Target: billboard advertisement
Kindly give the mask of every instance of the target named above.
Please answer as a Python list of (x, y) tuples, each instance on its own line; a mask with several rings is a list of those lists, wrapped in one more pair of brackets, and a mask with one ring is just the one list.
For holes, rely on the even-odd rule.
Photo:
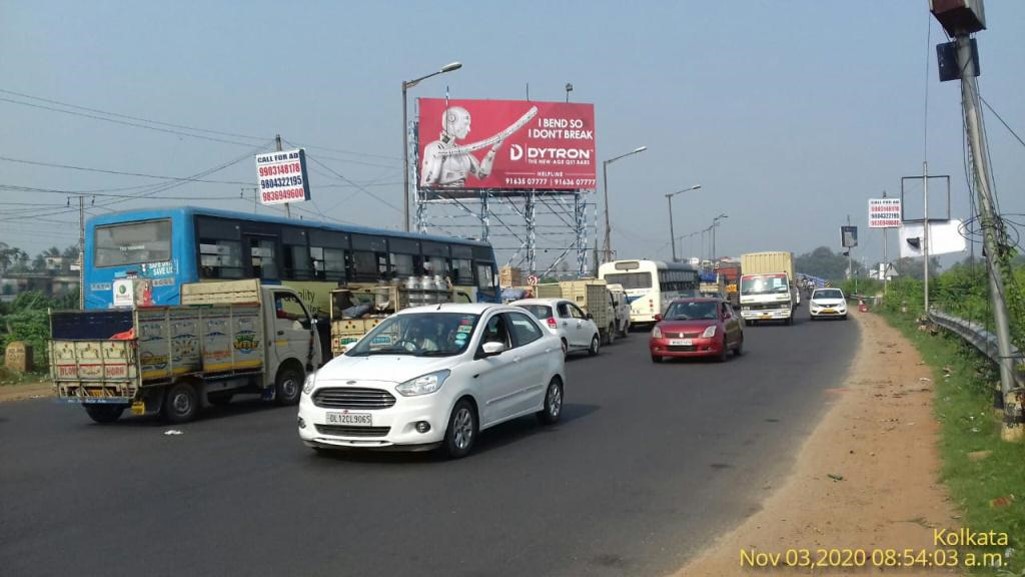
[(256, 164), (259, 186), (259, 195), (261, 204), (269, 205), (310, 200), (310, 191), (307, 173), (306, 159), (304, 149), (285, 150), (263, 153), (256, 156)]
[(857, 227), (848, 225), (849, 226), (841, 226), (841, 238), (842, 242), (841, 246), (845, 248), (852, 248), (858, 246), (858, 240)]
[(596, 185), (596, 154), (593, 104), (502, 100), (451, 100), (422, 97), (419, 101), (418, 162), (418, 185), (427, 198), (454, 196), (480, 190), (567, 190), (594, 189)]
[(896, 198), (880, 198), (876, 199), (869, 199), (869, 217), (868, 222), (869, 228), (899, 228), (902, 223), (902, 215), (901, 200)]

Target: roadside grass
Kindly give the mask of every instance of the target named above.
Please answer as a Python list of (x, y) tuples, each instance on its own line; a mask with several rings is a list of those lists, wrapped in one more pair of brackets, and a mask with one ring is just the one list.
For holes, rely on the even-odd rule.
[[(891, 311), (880, 311), (887, 320), (913, 342), (932, 371), (935, 388), (934, 412), (941, 425), (940, 451), (942, 462), (942, 480), (947, 486), (953, 500), (963, 515), (962, 526), (977, 532), (1002, 532), (1008, 535), (1008, 546), (979, 548), (974, 553), (1000, 553), (1004, 555), (1004, 567), (996, 573), (993, 568), (974, 568), (973, 574), (1025, 576), (1025, 444), (1004, 443), (1000, 438), (1000, 423), (993, 411), (993, 390), (1000, 378), (989, 362), (969, 345), (942, 330), (937, 336), (918, 330), (917, 322), (912, 316)], [(973, 461), (968, 454), (990, 450), (988, 457)], [(959, 551), (964, 555), (972, 551), (966, 548)]]
[(20, 373), (6, 368), (0, 365), (0, 386), (27, 384), (33, 384), (43, 382), (49, 379), (49, 375), (42, 373)]

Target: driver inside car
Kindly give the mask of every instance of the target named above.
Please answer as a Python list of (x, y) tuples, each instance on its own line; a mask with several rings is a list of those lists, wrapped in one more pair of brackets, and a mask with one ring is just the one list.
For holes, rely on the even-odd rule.
[(435, 335), (431, 334), (434, 327), (433, 323), (426, 319), (417, 319), (411, 326), (405, 339), (406, 350), (435, 351), (439, 350)]

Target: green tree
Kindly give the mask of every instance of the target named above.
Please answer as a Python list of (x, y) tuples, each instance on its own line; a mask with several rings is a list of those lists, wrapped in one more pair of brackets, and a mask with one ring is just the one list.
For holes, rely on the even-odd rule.
[[(795, 259), (796, 272), (802, 273), (838, 282), (846, 279), (848, 264), (848, 258), (840, 253), (834, 253), (829, 247), (821, 246), (808, 253), (802, 254)], [(856, 276), (864, 276), (864, 266), (856, 260), (853, 264), (853, 271)]]

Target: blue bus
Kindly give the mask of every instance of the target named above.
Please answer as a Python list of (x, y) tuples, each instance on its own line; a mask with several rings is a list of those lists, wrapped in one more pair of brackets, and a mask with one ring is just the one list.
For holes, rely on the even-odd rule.
[(146, 304), (159, 305), (179, 304), (181, 283), (258, 277), (271, 284), (279, 283), (295, 288), (314, 311), (328, 312), (330, 291), (341, 286), (361, 288), (423, 275), (439, 275), (450, 280), (453, 286), (483, 302), (498, 302), (500, 294), (495, 255), (490, 244), (478, 241), (200, 208), (184, 207), (176, 208), (135, 210), (92, 217), (86, 224), (84, 271), (85, 309), (104, 309), (114, 307), (113, 286), (118, 279), (133, 278), (144, 288)]

